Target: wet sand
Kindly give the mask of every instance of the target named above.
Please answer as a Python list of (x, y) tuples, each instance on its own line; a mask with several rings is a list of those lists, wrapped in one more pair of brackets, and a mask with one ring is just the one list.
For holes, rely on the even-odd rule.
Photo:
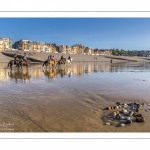
[[(150, 132), (149, 122), (150, 124), (150, 111), (146, 111), (150, 109), (149, 93), (146, 89), (150, 88), (149, 79), (148, 81), (149, 72), (141, 75), (135, 72), (142, 69), (138, 69), (140, 64), (136, 65), (133, 63), (120, 65), (120, 67), (116, 64), (112, 69), (110, 63), (102, 63), (98, 64), (90, 63), (85, 63), (85, 66), (81, 63), (74, 63), (71, 68), (67, 68), (58, 72), (57, 70), (43, 70), (40, 65), (31, 66), (28, 71), (25, 68), (19, 72), (15, 69), (11, 71), (7, 69), (5, 70), (1, 69), (0, 111), (0, 132)], [(133, 102), (144, 103), (144, 106), (141, 112), (147, 121), (143, 123), (133, 123), (124, 127), (116, 127), (113, 123), (110, 125), (104, 125), (104, 121), (102, 118), (111, 112), (103, 109), (109, 106), (115, 106), (116, 102), (125, 103), (129, 103)], [(126, 73), (124, 75), (121, 71), (122, 68), (127, 68), (134, 65), (134, 67), (126, 71), (122, 71)], [(1, 64), (1, 68), (5, 68), (5, 64)], [(133, 69), (137, 65), (137, 70)], [(112, 122), (108, 118), (107, 122)], [(120, 68), (117, 72), (116, 68)], [(102, 73), (95, 73), (99, 71)], [(149, 66), (147, 65), (147, 71)]]

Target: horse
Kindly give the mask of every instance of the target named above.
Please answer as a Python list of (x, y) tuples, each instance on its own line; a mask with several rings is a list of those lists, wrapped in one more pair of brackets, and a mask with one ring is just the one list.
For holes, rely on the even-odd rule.
[(8, 63), (7, 68), (11, 67), (10, 68), (12, 71), (12, 68), (15, 64), (17, 68), (18, 66), (18, 70), (20, 66), (20, 60), (16, 59), (18, 60), (10, 60)]
[(57, 59), (53, 60), (46, 61), (48, 60), (44, 61), (44, 62), (42, 66), (42, 67), (47, 66), (45, 67), (49, 66), (49, 68), (52, 68), (56, 66), (57, 64)]
[(72, 58), (69, 60), (70, 59), (66, 60), (66, 63), (70, 65), (71, 65), (71, 63), (73, 60), (73, 58)]
[(57, 66), (65, 65), (66, 63), (66, 58), (62, 58), (64, 59), (60, 59), (57, 63)]
[(31, 61), (27, 59), (27, 61), (26, 61), (22, 59), (19, 61), (19, 65), (21, 68), (21, 70), (23, 66), (26, 66), (28, 68), (30, 62)]

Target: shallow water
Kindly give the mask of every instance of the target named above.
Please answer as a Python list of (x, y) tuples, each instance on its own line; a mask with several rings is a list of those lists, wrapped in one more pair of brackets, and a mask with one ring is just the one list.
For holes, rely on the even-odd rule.
[[(76, 62), (69, 67), (58, 69), (46, 69), (41, 67), (41, 64), (37, 64), (31, 65), (28, 69), (19, 70), (15, 68), (11, 71), (10, 69), (6, 69), (7, 63), (0, 64), (0, 116), (0, 130), (6, 132), (47, 132), (137, 132), (150, 132), (150, 127), (148, 126), (150, 113), (145, 111), (146, 110), (150, 109), (150, 91), (149, 93), (150, 85), (150, 63), (114, 63), (111, 65), (110, 63), (90, 62)], [(144, 113), (146, 119), (146, 123), (139, 124), (135, 123), (134, 125), (121, 128), (113, 126), (105, 126), (102, 117), (106, 112), (102, 109), (110, 105), (114, 105), (116, 101), (125, 102), (136, 102), (145, 103), (145, 107), (142, 113)]]

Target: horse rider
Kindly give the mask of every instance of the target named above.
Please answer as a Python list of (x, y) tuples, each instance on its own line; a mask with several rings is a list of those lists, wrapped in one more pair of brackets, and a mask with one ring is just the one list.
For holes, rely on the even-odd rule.
[(62, 61), (64, 58), (62, 54), (61, 59)]
[(50, 55), (49, 57), (48, 55), (47, 61), (53, 60), (52, 59), (52, 55)]
[(68, 60), (71, 60), (71, 58), (69, 54)]
[(17, 54), (15, 52), (14, 57), (14, 63), (16, 66), (17, 68), (19, 61), (17, 57)]
[(52, 58), (53, 62), (55, 59), (54, 55)]
[(25, 52), (24, 55), (23, 59), (27, 64), (28, 59), (27, 61), (27, 56)]

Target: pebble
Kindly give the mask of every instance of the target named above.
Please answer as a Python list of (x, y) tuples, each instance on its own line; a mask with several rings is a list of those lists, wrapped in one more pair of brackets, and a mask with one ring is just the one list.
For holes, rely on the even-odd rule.
[(119, 123), (118, 126), (120, 127), (124, 127), (126, 125), (122, 123)]
[(120, 120), (123, 120), (127, 118), (123, 116), (120, 116)]
[(131, 120), (131, 117), (127, 117), (127, 120)]
[(133, 105), (132, 108), (134, 111), (136, 109)]
[(114, 106), (114, 109), (119, 109), (119, 106)]
[(124, 109), (121, 111), (125, 114), (127, 114), (129, 112), (125, 109)]
[(126, 124), (131, 124), (132, 122), (132, 120), (128, 120), (127, 119)]
[(136, 122), (145, 122), (145, 118), (143, 117), (136, 117)]
[(119, 111), (116, 111), (117, 115), (119, 115)]
[(105, 109), (110, 110), (113, 108), (110, 106)]
[(138, 112), (142, 109), (138, 108), (137, 107), (136, 112)]
[(134, 112), (132, 110), (129, 114), (129, 116), (133, 116)]
[(113, 115), (116, 116), (118, 114), (115, 112), (113, 112)]
[(121, 103), (119, 102), (115, 103), (118, 105), (121, 105)]
[(137, 114), (136, 117), (142, 117), (142, 114)]
[(133, 114), (133, 117), (136, 117), (137, 113), (135, 111)]
[(125, 103), (123, 103), (123, 107), (127, 107), (127, 104)]
[(109, 124), (111, 123), (108, 122), (104, 123), (104, 125), (111, 125)]

